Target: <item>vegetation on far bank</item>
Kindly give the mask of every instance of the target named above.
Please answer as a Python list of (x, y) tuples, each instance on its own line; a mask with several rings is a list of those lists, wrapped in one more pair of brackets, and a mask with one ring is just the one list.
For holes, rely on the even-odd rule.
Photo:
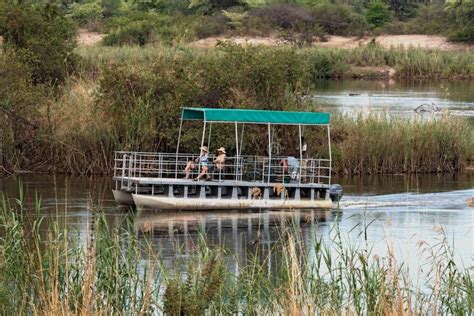
[[(103, 47), (75, 48), (71, 22), (58, 7), (17, 7), (16, 14), (3, 16), (0, 30), (5, 42), (0, 58), (0, 103), (2, 134), (2, 173), (18, 170), (47, 171), (78, 173), (110, 173), (113, 150), (174, 151), (180, 106), (258, 108), (280, 110), (313, 110), (318, 109), (305, 96), (321, 78), (338, 79), (361, 76), (360, 70), (367, 66), (395, 69), (395, 77), (409, 79), (421, 78), (430, 79), (473, 79), (474, 53), (430, 51), (418, 49), (384, 49), (374, 42), (351, 50), (289, 47), (270, 48), (237, 46), (223, 43), (213, 50), (197, 50), (182, 46), (134, 47), (107, 48)], [(446, 115), (436, 120), (409, 119), (405, 120), (387, 117), (349, 118), (336, 116), (333, 122), (333, 142), (334, 172), (350, 174), (417, 172), (449, 172), (462, 170), (473, 158), (472, 126), (461, 119)], [(200, 132), (198, 126), (191, 126), (183, 140), (183, 151), (194, 152)], [(321, 143), (325, 136), (313, 133), (311, 155), (323, 155), (327, 151)], [(231, 131), (223, 128), (218, 144), (234, 151)], [(281, 132), (282, 143), (293, 149), (297, 137), (290, 132)], [(251, 137), (245, 141), (249, 148), (264, 148), (265, 138)], [(49, 29), (55, 29), (61, 36), (47, 37)], [(361, 73), (363, 77), (379, 76), (370, 71)], [(265, 154), (255, 149), (251, 154)]]
[(346, 1), (302, 0), (287, 1), (271, 0), (189, 0), (109, 1), (99, 0), (77, 1), (72, 0), (63, 7), (65, 11), (79, 26), (109, 34), (104, 39), (104, 45), (125, 45), (134, 44), (143, 46), (148, 43), (175, 43), (214, 36), (227, 35), (267, 36), (275, 35), (300, 45), (308, 45), (317, 38), (324, 41), (327, 35), (357, 36), (383, 34), (437, 34), (446, 36), (455, 41), (474, 42), (474, 31), (471, 21), (474, 8), (472, 1), (444, 0), (427, 1), (423, 0), (379, 0), (375, 1), (355, 0)]
[[(100, 210), (94, 208), (90, 230), (84, 236), (68, 228), (67, 217), (50, 220), (39, 217), (41, 205), (38, 199), (34, 207), (26, 207), (21, 196), (14, 206), (2, 195), (0, 208), (0, 313), (5, 314), (143, 314), (191, 315), (214, 314), (335, 314), (343, 312), (358, 314), (444, 314), (465, 315), (474, 309), (473, 267), (460, 264), (444, 230), (439, 231), (440, 244), (432, 245), (420, 241), (420, 256), (428, 262), (419, 267), (411, 267), (398, 260), (389, 240), (386, 254), (374, 253), (372, 243), (367, 240), (369, 221), (364, 221), (364, 226), (354, 227), (355, 232), (360, 232), (360, 241), (353, 241), (340, 231), (337, 219), (330, 233), (330, 242), (315, 234), (311, 237), (303, 236), (292, 222), (282, 223), (279, 238), (269, 245), (258, 239), (252, 245), (248, 244), (238, 256), (239, 264), (230, 271), (224, 261), (226, 249), (207, 243), (205, 234), (196, 242), (189, 242), (185, 255), (177, 256), (177, 266), (165, 264), (152, 244), (153, 227), (142, 230), (127, 218), (115, 227), (110, 226)], [(415, 268), (417, 279), (411, 279)]]

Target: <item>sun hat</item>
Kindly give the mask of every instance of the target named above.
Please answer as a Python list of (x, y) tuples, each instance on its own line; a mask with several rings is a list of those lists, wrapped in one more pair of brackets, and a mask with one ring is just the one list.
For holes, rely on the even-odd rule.
[(226, 154), (225, 148), (223, 147), (219, 147), (221, 148), (217, 149), (218, 152), (222, 152), (222, 153)]
[(208, 150), (207, 146), (204, 146), (200, 147), (200, 150), (202, 150), (206, 152), (208, 152)]

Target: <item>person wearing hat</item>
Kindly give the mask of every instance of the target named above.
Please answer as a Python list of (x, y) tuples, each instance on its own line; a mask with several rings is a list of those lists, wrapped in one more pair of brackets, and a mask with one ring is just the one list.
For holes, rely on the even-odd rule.
[(224, 147), (220, 147), (217, 151), (218, 152), (218, 156), (213, 161), (215, 165), (218, 172), (222, 172), (222, 171), (224, 167), (226, 155), (226, 152)]
[(189, 179), (190, 174), (192, 170), (196, 169), (196, 164), (199, 164), (201, 168), (200, 174), (194, 179), (199, 181), (202, 177), (206, 176), (207, 179), (209, 177), (208, 173), (209, 169), (208, 162), (208, 150), (207, 146), (202, 146), (201, 148), (200, 146), (201, 153), (199, 157), (194, 160), (189, 161), (185, 169), (185, 175), (186, 173), (185, 179)]

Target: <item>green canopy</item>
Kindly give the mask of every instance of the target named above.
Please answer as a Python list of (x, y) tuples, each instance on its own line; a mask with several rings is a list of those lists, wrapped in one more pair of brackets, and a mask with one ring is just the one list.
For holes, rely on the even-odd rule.
[(330, 113), (314, 112), (301, 112), (279, 111), (258, 110), (238, 109), (226, 109), (204, 108), (183, 108), (182, 113), (182, 120), (202, 120), (208, 122), (235, 122), (242, 123), (265, 124), (300, 125), (327, 125), (330, 121)]

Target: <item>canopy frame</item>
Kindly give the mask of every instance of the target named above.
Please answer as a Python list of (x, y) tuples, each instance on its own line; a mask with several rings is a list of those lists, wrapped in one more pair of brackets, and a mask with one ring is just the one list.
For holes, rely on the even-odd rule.
[[(332, 160), (330, 134), (330, 117), (329, 113), (317, 112), (293, 112), (279, 111), (257, 110), (235, 109), (192, 108), (186, 107), (182, 108), (176, 153), (176, 159), (178, 159), (179, 149), (183, 124), (183, 120), (203, 121), (203, 130), (201, 140), (201, 146), (203, 148), (206, 131), (206, 125), (209, 124), (208, 147), (210, 144), (212, 123), (224, 123), (234, 124), (236, 145), (237, 163), (239, 163), (240, 151), (242, 147), (243, 131), (245, 124), (258, 124), (267, 125), (268, 133), (269, 168), (271, 168), (272, 147), (271, 128), (272, 125), (294, 125), (298, 126), (299, 145), (299, 157), (301, 162), (303, 158), (302, 151), (302, 126), (323, 126), (327, 127), (327, 132), (329, 151), (329, 157), (330, 165), (332, 164)], [(239, 145), (238, 128), (238, 123), (242, 123), (241, 140)], [(302, 167), (300, 164), (299, 169), (299, 181), (301, 181), (301, 171)], [(331, 175), (331, 168), (328, 174)], [(178, 171), (176, 166), (176, 176)], [(268, 177), (267, 182), (271, 181)]]

